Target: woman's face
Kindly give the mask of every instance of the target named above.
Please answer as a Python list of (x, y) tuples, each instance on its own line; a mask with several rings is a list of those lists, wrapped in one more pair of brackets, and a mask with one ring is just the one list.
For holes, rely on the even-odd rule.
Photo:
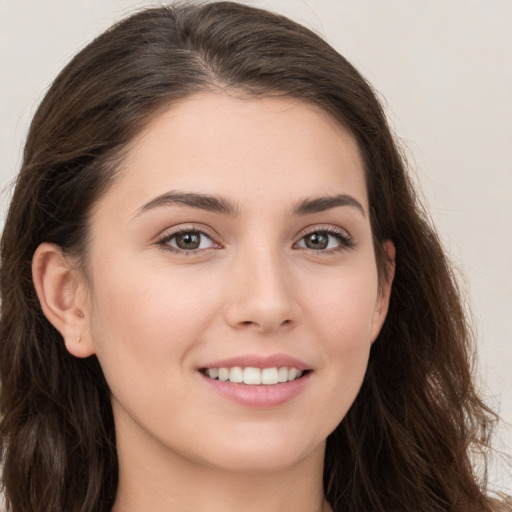
[(158, 453), (211, 467), (252, 471), (285, 468), (309, 456), (322, 455), (326, 437), (344, 417), (361, 387), (371, 347), (385, 317), (390, 286), (380, 294), (369, 219), (367, 195), (361, 160), (354, 138), (317, 109), (294, 99), (241, 99), (222, 94), (205, 93), (192, 96), (158, 116), (136, 139), (125, 158), (118, 179), (92, 212), (88, 283), (87, 338), (98, 357), (111, 389), (119, 444), (136, 453)]

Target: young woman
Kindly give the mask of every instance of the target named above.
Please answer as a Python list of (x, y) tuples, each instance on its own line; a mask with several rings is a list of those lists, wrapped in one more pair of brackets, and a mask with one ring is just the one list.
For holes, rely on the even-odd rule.
[(437, 237), (417, 202), (376, 95), (356, 70), (318, 36), (282, 16), (228, 2), (200, 5), (186, 4), (145, 10), (112, 27), (76, 56), (54, 82), (34, 116), (2, 240), (0, 351), (3, 481), (8, 511), (276, 511), (497, 511), (472, 465), (474, 451), (485, 453), (493, 416), (475, 393), (469, 366), (470, 339), (457, 288)]

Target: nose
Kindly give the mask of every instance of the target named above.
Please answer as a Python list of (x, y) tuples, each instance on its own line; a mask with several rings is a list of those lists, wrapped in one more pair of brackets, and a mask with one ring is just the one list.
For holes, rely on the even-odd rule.
[(267, 333), (296, 325), (300, 318), (301, 312), (297, 299), (294, 280), (283, 258), (263, 251), (250, 255), (240, 256), (231, 269), (224, 308), (224, 312), (227, 323), (232, 327), (238, 329), (252, 329), (263, 333)]

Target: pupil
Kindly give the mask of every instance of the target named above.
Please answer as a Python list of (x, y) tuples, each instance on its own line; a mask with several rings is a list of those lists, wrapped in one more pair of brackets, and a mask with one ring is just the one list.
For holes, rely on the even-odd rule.
[(186, 233), (178, 235), (176, 242), (179, 248), (184, 249), (197, 249), (200, 244), (200, 238), (199, 234), (190, 232), (191, 233)]
[(305, 242), (307, 247), (313, 249), (325, 249), (328, 245), (328, 236), (323, 233), (313, 233), (306, 236)]

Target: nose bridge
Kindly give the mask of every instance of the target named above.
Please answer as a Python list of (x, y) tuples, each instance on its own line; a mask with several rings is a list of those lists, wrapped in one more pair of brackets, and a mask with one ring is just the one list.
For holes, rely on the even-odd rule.
[(226, 317), (229, 324), (235, 327), (250, 326), (262, 331), (271, 331), (281, 326), (294, 324), (298, 320), (299, 310), (294, 291), (293, 280), (286, 262), (286, 257), (276, 244), (257, 242), (248, 245), (238, 251), (234, 259), (226, 305)]

